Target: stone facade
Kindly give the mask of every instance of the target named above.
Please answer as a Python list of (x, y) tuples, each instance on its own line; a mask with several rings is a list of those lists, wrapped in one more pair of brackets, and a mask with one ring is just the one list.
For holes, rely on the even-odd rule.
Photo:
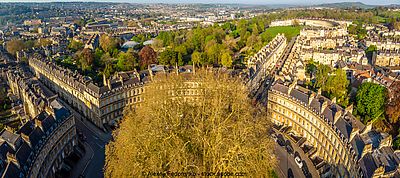
[(57, 96), (44, 86), (41, 82), (34, 78), (24, 66), (19, 66), (7, 71), (7, 76), (12, 92), (17, 96), (23, 100), (25, 110), (31, 119), (25, 120), (20, 128), (15, 131), (8, 128), (0, 132), (0, 174), (4, 177), (56, 177), (56, 172), (61, 170), (64, 159), (72, 153), (77, 143), (77, 136), (74, 116), (71, 113), (66, 107), (62, 105)]
[(382, 51), (378, 51), (378, 53), (375, 60), (375, 65), (384, 66), (386, 67), (391, 66), (400, 66), (400, 49), (396, 50), (391, 50), (393, 51), (388, 50)]
[(142, 77), (145, 75), (135, 71), (118, 73), (118, 74), (109, 79), (104, 79), (104, 86), (99, 86), (93, 83), (91, 79), (70, 70), (58, 66), (39, 55), (29, 57), (29, 64), (36, 77), (41, 81), (49, 88), (60, 96), (65, 101), (80, 112), (84, 116), (100, 128), (104, 128), (104, 124), (111, 124), (122, 118), (123, 110), (125, 106), (140, 102), (142, 100), (140, 94), (144, 92), (143, 84), (147, 81), (147, 77)]
[(268, 72), (274, 71), (275, 65), (282, 55), (287, 45), (287, 41), (286, 37), (282, 34), (278, 34), (269, 44), (263, 47), (259, 52), (249, 59), (247, 64), (250, 69), (250, 81), (252, 81), (248, 83), (249, 87), (254, 88), (258, 88), (257, 86), (263, 79), (263, 77), (265, 77), (270, 73)]
[[(275, 82), (270, 90), (268, 98), (268, 116), (274, 124), (291, 128), (290, 132), (297, 136), (302, 137), (306, 139), (305, 145), (312, 147), (309, 156), (312, 160), (322, 159), (324, 162), (315, 165), (318, 169), (323, 164), (338, 167), (339, 171), (334, 174), (344, 177), (396, 177), (400, 176), (400, 170), (399, 166), (400, 160), (400, 152), (394, 152), (391, 146), (392, 140), (391, 136), (385, 133), (381, 133), (371, 129), (371, 125), (364, 125), (353, 116), (351, 107), (344, 109), (335, 103), (335, 100), (331, 101), (320, 94), (312, 92), (293, 83), (287, 86), (279, 82)], [(320, 175), (324, 173), (320, 168)]]

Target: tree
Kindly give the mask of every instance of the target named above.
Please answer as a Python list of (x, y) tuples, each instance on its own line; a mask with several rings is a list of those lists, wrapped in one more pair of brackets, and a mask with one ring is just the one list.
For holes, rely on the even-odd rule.
[(202, 64), (202, 53), (201, 53), (197, 51), (196, 51), (194, 52), (193, 52), (191, 56), (191, 61), (192, 59), (193, 64), (197, 66)]
[(68, 46), (69, 49), (73, 52), (79, 51), (79, 50), (83, 49), (84, 45), (82, 42), (74, 40), (71, 40), (71, 41)]
[(306, 75), (307, 73), (310, 77), (311, 78), (316, 74), (317, 68), (317, 67), (314, 61), (311, 59), (306, 65)]
[(168, 50), (163, 51), (160, 55), (159, 63), (162, 65), (175, 65), (177, 61), (177, 53), (174, 51), (170, 49), (166, 49)]
[(104, 34), (100, 36), (100, 40), (99, 40), (101, 48), (103, 49), (103, 51), (110, 53), (112, 55), (111, 53), (113, 53), (113, 50), (118, 48), (119, 42), (119, 40), (110, 36), (109, 36), (105, 34)]
[(319, 88), (323, 86), (326, 82), (328, 78), (328, 74), (329, 74), (331, 70), (330, 66), (322, 64), (319, 64), (317, 68), (316, 77), (316, 82), (314, 84), (314, 88)]
[(328, 93), (328, 97), (332, 99), (332, 98), (336, 98), (338, 103), (343, 106), (347, 106), (348, 104), (348, 95), (347, 97), (348, 90), (348, 86), (350, 82), (347, 80), (347, 76), (345, 71), (340, 69), (337, 69), (334, 74), (334, 75), (329, 76), (326, 83), (326, 84), (321, 88)]
[(7, 100), (8, 100), (6, 88), (0, 88), (0, 111), (3, 110), (3, 107), (5, 111), (6, 110)]
[[(391, 88), (389, 95), (390, 99), (391, 100), (387, 103), (386, 112), (388, 116), (390, 124), (391, 123), (398, 123), (400, 118), (400, 83), (399, 81), (395, 81), (391, 86), (390, 88)], [(400, 140), (399, 143), (400, 145)]]
[(146, 67), (151, 64), (157, 63), (157, 55), (155, 51), (149, 46), (145, 46), (145, 47), (141, 49), (139, 53), (140, 65), (142, 69), (148, 68)]
[(134, 53), (132, 49), (130, 49), (126, 52), (120, 52), (118, 56), (117, 69), (120, 71), (128, 71), (133, 70), (137, 65), (138, 67), (138, 61), (136, 57), (135, 58)]
[[(188, 79), (181, 75), (160, 76), (146, 87), (146, 92), (142, 95), (143, 99), (141, 106), (127, 112), (118, 130), (114, 132), (114, 139), (106, 148), (105, 177), (139, 177), (148, 172), (159, 172), (167, 174), (171, 172), (235, 172), (240, 171), (255, 177), (266, 177), (276, 164), (273, 154), (274, 150), (274, 145), (267, 133), (270, 125), (264, 111), (259, 107), (254, 107), (247, 96), (248, 92), (242, 81), (236, 78), (231, 78), (226, 74), (220, 74), (208, 73), (199, 71)], [(194, 101), (182, 91), (191, 80), (197, 82), (201, 85), (200, 95)], [(168, 89), (160, 90), (160, 86)], [(175, 97), (170, 97), (172, 92)]]
[(153, 39), (153, 44), (152, 42), (151, 46), (154, 50), (159, 51), (163, 48), (163, 44), (162, 40), (155, 38), (157, 39)]
[(9, 41), (6, 44), (6, 49), (10, 54), (15, 55), (16, 55), (16, 52), (18, 52), (24, 49), (26, 49), (25, 43), (21, 40), (17, 39), (13, 39)]
[(224, 51), (221, 57), (221, 64), (226, 67), (230, 68), (232, 66), (232, 62), (233, 63), (231, 54), (229, 52), (225, 51), (225, 53)]
[(111, 63), (107, 63), (103, 71), (103, 75), (104, 74), (106, 78), (108, 78), (112, 75), (113, 75), (115, 71), (113, 65)]
[(93, 63), (94, 59), (94, 55), (92, 51), (91, 50), (86, 48), (87, 49), (84, 49), (80, 52), (79, 57), (79, 61), (81, 65), (81, 68), (84, 70), (89, 69)]
[(179, 52), (177, 52), (177, 65), (179, 66), (183, 66), (184, 64), (183, 57), (181, 53)]
[(377, 46), (373, 45), (371, 45), (366, 49), (365, 54), (366, 52), (366, 57), (367, 57), (369, 61), (373, 61), (372, 60), (373, 53), (377, 51)]
[(220, 51), (219, 45), (217, 44), (215, 40), (212, 40), (208, 42), (207, 43), (205, 51), (207, 56), (207, 63), (210, 64), (218, 64), (219, 59)]
[(369, 82), (365, 82), (358, 88), (356, 96), (356, 107), (357, 115), (359, 115), (363, 117), (363, 121), (366, 125), (369, 121), (373, 121), (379, 119), (384, 118), (384, 114), (386, 101), (387, 97), (387, 92), (386, 88), (378, 84), (373, 83)]
[(52, 44), (53, 43), (50, 39), (44, 38), (40, 38), (42, 39), (37, 40), (35, 44), (33, 45), (36, 47), (48, 46)]

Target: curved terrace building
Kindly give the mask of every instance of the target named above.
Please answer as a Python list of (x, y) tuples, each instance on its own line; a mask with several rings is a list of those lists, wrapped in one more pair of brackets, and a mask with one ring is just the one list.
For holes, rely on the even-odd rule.
[(59, 98), (23, 68), (16, 67), (7, 71), (8, 82), (14, 94), (23, 100), (25, 113), (27, 117), (18, 129), (14, 130), (7, 127), (0, 132), (0, 177), (8, 178), (10, 177), (17, 178), (30, 177), (35, 178), (50, 177), (57, 177), (65, 165), (63, 161), (75, 151), (78, 141), (74, 115), (60, 102)]
[(371, 125), (365, 125), (354, 117), (350, 108), (344, 109), (335, 103), (335, 99), (331, 100), (324, 97), (319, 93), (315, 93), (293, 83), (287, 86), (277, 80), (272, 86), (268, 94), (268, 115), (272, 120), (275, 125), (289, 127), (292, 134), (306, 139), (304, 145), (312, 148), (307, 153), (315, 165), (321, 175), (327, 173), (321, 168), (324, 163), (338, 168), (334, 174), (343, 177), (399, 177), (400, 173), (399, 162), (400, 152), (394, 152), (391, 147), (392, 139), (390, 135), (378, 132), (371, 128)]

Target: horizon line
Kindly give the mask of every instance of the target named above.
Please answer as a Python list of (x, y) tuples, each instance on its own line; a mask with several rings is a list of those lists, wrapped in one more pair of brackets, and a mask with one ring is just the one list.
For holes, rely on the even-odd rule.
[(0, 0), (0, 3), (34, 3), (38, 4), (45, 3), (104, 3), (125, 4), (189, 4), (187, 5), (194, 4), (215, 5), (283, 5), (292, 6), (290, 5), (299, 6), (314, 6), (330, 4), (351, 3), (360, 3), (364, 5), (371, 6), (381, 6), (400, 5), (400, 3), (378, 4), (368, 4), (363, 2), (357, 1), (347, 1), (327, 3), (314, 3), (310, 2), (310, 3), (305, 2), (293, 3), (272, 3), (262, 2), (246, 3), (224, 2), (209, 3), (205, 2), (124, 2), (123, 0), (119, 2), (116, 0), (101, 1), (95, 0), (84, 0), (80, 1), (78, 0), (70, 1), (58, 0), (54, 0), (34, 1), (30, 0), (16, 1), (15, 0), (5, 1)]

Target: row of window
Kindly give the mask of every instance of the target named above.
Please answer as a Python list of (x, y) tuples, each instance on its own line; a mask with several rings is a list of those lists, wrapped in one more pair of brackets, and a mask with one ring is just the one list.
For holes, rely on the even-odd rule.
[[(347, 165), (347, 156), (343, 147), (334, 135), (330, 129), (325, 127), (315, 116), (299, 106), (290, 102), (280, 99), (273, 95), (271, 95), (270, 99), (280, 104), (275, 104), (272, 102), (268, 103), (269, 108), (279, 113), (282, 113), (282, 116), (273, 114), (273, 118), (280, 122), (293, 127), (306, 138), (310, 142), (317, 146), (319, 141), (324, 147), (324, 149), (319, 148), (319, 154), (327, 160), (331, 160), (335, 162), (339, 162), (339, 156), (335, 154), (338, 153), (342, 155), (341, 159), (346, 161)], [(281, 105), (286, 106), (281, 108)], [(290, 111), (293, 110), (294, 112)]]

